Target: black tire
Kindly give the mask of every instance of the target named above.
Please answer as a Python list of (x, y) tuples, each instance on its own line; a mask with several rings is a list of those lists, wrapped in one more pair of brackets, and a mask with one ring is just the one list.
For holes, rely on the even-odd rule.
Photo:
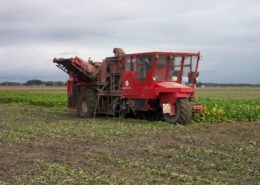
[(119, 114), (119, 118), (123, 119), (127, 117), (127, 110), (124, 109), (120, 109)]
[(117, 98), (113, 101), (113, 115), (114, 117), (118, 117), (119, 115), (121, 106), (120, 105), (120, 100), (121, 99)]
[(188, 99), (186, 98), (181, 98), (183, 99), (178, 99), (175, 104), (176, 115), (172, 116), (168, 114), (165, 114), (163, 115), (164, 119), (166, 122), (174, 124), (174, 123), (187, 124), (191, 122), (192, 114), (192, 108), (190, 103)]
[(92, 88), (87, 88), (89, 89), (84, 90), (81, 92), (78, 100), (77, 111), (79, 116), (82, 117), (93, 117), (95, 110), (97, 99), (97, 95), (96, 90)]
[(114, 116), (121, 118), (126, 118), (128, 113), (127, 110), (126, 106), (125, 108), (126, 104), (125, 106), (124, 101), (122, 101), (118, 98), (114, 100), (113, 104), (113, 108)]

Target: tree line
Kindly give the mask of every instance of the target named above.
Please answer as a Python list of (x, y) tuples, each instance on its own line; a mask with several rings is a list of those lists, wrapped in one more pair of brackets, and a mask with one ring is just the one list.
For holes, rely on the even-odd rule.
[(37, 86), (35, 85), (40, 86), (65, 86), (66, 84), (66, 82), (58, 81), (43, 81), (36, 79), (32, 79), (34, 80), (29, 80), (23, 83), (15, 82), (4, 82), (0, 83), (0, 85), (9, 86)]
[[(36, 79), (32, 79), (34, 80), (29, 80), (23, 83), (13, 82), (4, 82), (0, 83), (0, 85), (13, 86), (33, 86), (37, 85), (42, 86), (64, 86), (68, 83), (67, 82), (59, 81), (43, 81)], [(197, 87), (260, 87), (260, 84), (244, 84), (224, 83), (207, 83), (199, 82), (197, 85)]]
[(260, 84), (254, 84), (238, 83), (205, 83), (199, 82), (197, 85), (197, 87), (260, 87)]

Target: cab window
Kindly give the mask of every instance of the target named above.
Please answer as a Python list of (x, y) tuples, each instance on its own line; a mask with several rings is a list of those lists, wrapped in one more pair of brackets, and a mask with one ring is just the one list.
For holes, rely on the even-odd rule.
[(136, 56), (132, 56), (131, 66), (131, 70), (134, 71), (136, 71), (136, 69), (137, 57)]
[(125, 71), (130, 71), (131, 69), (131, 63), (130, 56), (126, 56), (125, 61)]
[(181, 67), (182, 57), (180, 56), (171, 56), (170, 61), (169, 67), (168, 78), (169, 81), (178, 81), (180, 78), (180, 73)]
[(146, 79), (147, 71), (150, 71), (152, 67), (153, 56), (151, 55), (147, 55), (145, 56), (137, 56), (137, 77), (139, 81), (144, 81)]
[(166, 55), (158, 55), (156, 62), (155, 75), (155, 80), (158, 81), (165, 81), (167, 68), (167, 64), (168, 56)]

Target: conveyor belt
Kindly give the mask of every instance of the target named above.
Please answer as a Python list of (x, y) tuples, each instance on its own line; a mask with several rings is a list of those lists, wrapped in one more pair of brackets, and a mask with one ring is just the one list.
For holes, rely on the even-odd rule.
[(97, 66), (97, 67), (92, 64), (87, 62), (82, 59), (78, 58), (80, 57), (77, 57), (73, 58), (66, 58), (68, 59), (62, 58), (55, 58), (53, 61), (57, 66), (58, 67), (68, 74), (78, 78), (80, 80), (89, 81), (93, 81), (97, 80), (98, 74), (100, 70), (100, 67)]

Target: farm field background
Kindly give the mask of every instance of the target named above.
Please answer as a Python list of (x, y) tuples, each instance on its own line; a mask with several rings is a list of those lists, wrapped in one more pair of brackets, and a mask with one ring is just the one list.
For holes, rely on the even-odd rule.
[[(200, 117), (197, 115), (195, 115), (193, 120), (197, 122), (204, 122), (233, 121), (253, 121), (260, 120), (260, 88), (197, 88), (197, 95), (196, 104), (203, 104), (206, 108), (204, 117)], [(14, 102), (19, 103), (25, 103), (29, 104), (34, 105), (65, 107), (67, 103), (66, 87), (44, 87), (34, 86), (28, 87), (24, 86), (12, 87), (8, 87), (0, 86), (0, 102), (5, 103), (10, 103)]]
[(259, 157), (260, 147), (260, 88), (197, 88), (198, 95), (197, 102), (207, 106), (205, 117), (201, 118), (194, 116), (194, 123), (186, 126), (168, 124), (164, 122), (133, 119), (100, 118), (90, 119), (79, 119), (75, 112), (66, 108), (67, 99), (65, 87), (6, 87), (0, 86), (0, 184), (258, 184), (260, 176), (260, 161)]

